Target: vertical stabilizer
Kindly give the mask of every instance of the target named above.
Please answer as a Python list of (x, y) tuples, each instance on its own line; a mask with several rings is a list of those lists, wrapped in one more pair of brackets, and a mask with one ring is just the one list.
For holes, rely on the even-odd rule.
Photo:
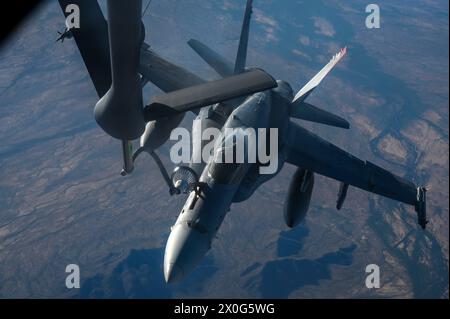
[(247, 53), (249, 34), (250, 22), (252, 11), (252, 6), (253, 0), (247, 0), (243, 23), (242, 27), (238, 50), (236, 58), (235, 65), (234, 74), (245, 72)]

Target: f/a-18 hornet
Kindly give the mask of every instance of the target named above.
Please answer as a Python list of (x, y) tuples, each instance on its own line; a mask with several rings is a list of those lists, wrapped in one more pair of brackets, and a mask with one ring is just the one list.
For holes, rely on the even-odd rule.
[[(314, 173), (340, 181), (336, 208), (342, 209), (349, 185), (414, 206), (420, 227), (426, 228), (426, 188), (420, 187), (370, 162), (361, 160), (307, 130), (291, 119), (299, 119), (346, 129), (350, 126), (345, 119), (307, 103), (307, 98), (326, 76), (347, 55), (346, 47), (337, 53), (326, 66), (295, 94), (291, 86), (286, 81), (276, 80), (261, 69), (245, 67), (253, 0), (247, 1), (235, 64), (195, 39), (187, 43), (223, 78), (209, 82), (158, 55), (145, 42), (145, 28), (142, 22), (142, 0), (107, 1), (107, 22), (96, 0), (59, 0), (67, 19), (71, 14), (65, 10), (69, 4), (77, 4), (80, 14), (80, 27), (67, 30), (75, 40), (100, 99), (94, 107), (95, 120), (105, 132), (122, 142), (124, 164), (122, 175), (131, 174), (139, 153), (148, 152), (155, 160), (172, 194), (188, 194), (187, 200), (171, 230), (164, 255), (164, 275), (167, 282), (178, 282), (196, 267), (210, 248), (213, 240), (232, 203), (245, 201), (264, 183), (277, 175), (286, 162), (298, 167), (288, 188), (284, 209), (284, 218), (288, 227), (295, 227), (303, 220), (308, 209), (314, 184)], [(179, 126), (187, 111), (195, 113), (192, 132), (201, 132), (209, 128), (220, 128), (220, 136), (206, 161), (191, 161), (189, 165), (177, 166), (170, 176), (155, 151), (169, 139), (172, 130)], [(236, 135), (248, 128), (278, 130), (278, 165), (272, 174), (261, 174), (260, 169), (265, 164), (245, 160), (241, 163), (217, 161), (236, 146)], [(142, 89), (150, 81), (165, 93), (155, 97), (144, 107)], [(192, 143), (200, 143), (202, 147), (193, 149), (192, 158), (197, 158), (206, 142), (193, 140)], [(140, 137), (140, 147), (133, 153), (132, 141)]]

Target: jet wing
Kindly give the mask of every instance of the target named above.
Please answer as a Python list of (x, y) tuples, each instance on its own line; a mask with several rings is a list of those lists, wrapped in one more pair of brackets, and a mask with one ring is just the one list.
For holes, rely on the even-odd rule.
[(97, 93), (100, 98), (108, 91), (111, 85), (111, 72), (109, 48), (108, 29), (107, 23), (97, 1), (89, 0), (59, 0), (59, 3), (66, 18), (69, 13), (65, 12), (66, 7), (70, 4), (78, 5), (80, 12), (80, 28), (70, 30), (75, 40), (88, 71)]
[(287, 162), (295, 165), (359, 188), (377, 194), (412, 205), (417, 205), (418, 188), (412, 183), (376, 165), (369, 162), (360, 160), (327, 141), (317, 136), (296, 124), (291, 121), (289, 129)]
[(273, 88), (277, 86), (276, 81), (268, 74), (260, 69), (254, 69), (250, 71), (226, 78), (175, 91), (162, 95), (154, 97), (151, 104), (146, 107), (144, 111), (146, 120), (150, 121), (170, 116), (200, 108), (205, 106), (230, 100), (239, 97), (248, 95)]
[(170, 92), (201, 84), (205, 83), (205, 80), (183, 68), (166, 60), (151, 50), (144, 47), (141, 51), (141, 55), (140, 72), (145, 79), (151, 82), (163, 91), (166, 92)]

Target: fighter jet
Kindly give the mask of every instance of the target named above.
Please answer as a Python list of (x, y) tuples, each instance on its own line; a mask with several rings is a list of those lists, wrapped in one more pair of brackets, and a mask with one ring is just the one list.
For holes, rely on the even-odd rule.
[[(299, 125), (294, 118), (346, 129), (351, 127), (346, 120), (306, 102), (308, 97), (329, 73), (346, 55), (347, 49), (343, 48), (304, 86), (295, 94), (290, 84), (282, 80), (275, 80), (263, 70), (246, 67), (247, 51), (253, 0), (247, 0), (236, 58), (234, 64), (198, 40), (187, 42), (223, 79), (208, 82), (183, 68), (166, 60), (152, 50), (145, 42), (145, 29), (141, 21), (142, 2), (138, 0), (122, 1), (107, 0), (108, 23), (95, 0), (59, 0), (63, 10), (68, 3), (75, 3), (81, 7), (81, 28), (72, 32), (100, 99), (94, 109), (95, 119), (105, 132), (122, 141), (124, 160), (123, 176), (130, 174), (140, 153), (147, 152), (155, 159), (168, 186), (171, 195), (188, 193), (188, 198), (171, 230), (164, 255), (164, 276), (167, 283), (180, 281), (196, 267), (208, 251), (232, 203), (245, 201), (264, 183), (276, 176), (287, 162), (298, 167), (287, 190), (283, 216), (288, 227), (294, 227), (303, 221), (308, 210), (314, 183), (314, 175), (319, 174), (340, 182), (336, 204), (337, 209), (342, 209), (350, 185), (413, 206), (417, 212), (419, 225), (424, 229), (427, 223), (426, 210), (426, 187), (421, 187), (374, 164), (357, 158)], [(199, 163), (193, 160), (187, 165), (178, 166), (169, 174), (155, 151), (169, 139), (170, 132), (180, 124), (186, 112), (194, 112), (197, 116), (191, 131), (203, 131), (209, 128), (220, 129), (221, 135), (208, 159)], [(278, 166), (272, 174), (260, 174), (263, 163), (247, 161), (230, 163), (221, 160), (227, 153), (236, 151), (236, 137), (249, 128), (255, 129), (277, 129)], [(166, 93), (153, 98), (150, 104), (143, 107), (141, 87), (150, 81)], [(131, 141), (140, 137), (140, 147), (133, 153)], [(197, 158), (205, 142), (201, 141), (201, 148), (195, 148), (191, 158)]]

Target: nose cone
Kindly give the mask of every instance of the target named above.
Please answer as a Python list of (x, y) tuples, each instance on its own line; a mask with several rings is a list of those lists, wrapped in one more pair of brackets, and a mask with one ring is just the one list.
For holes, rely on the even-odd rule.
[(164, 275), (166, 283), (171, 283), (179, 281), (184, 277), (184, 273), (182, 268), (177, 265), (173, 263), (165, 263), (164, 268)]
[(178, 222), (173, 228), (168, 240), (165, 251), (164, 262), (164, 275), (167, 283), (174, 283), (182, 280), (186, 274), (190, 273), (200, 262), (209, 249), (210, 245), (210, 239), (207, 232), (202, 232), (201, 226), (185, 222)]
[(164, 274), (167, 283), (172, 283), (180, 281), (192, 271), (201, 261), (210, 248), (212, 241), (224, 218), (230, 206), (231, 201), (237, 189), (238, 185), (216, 185), (213, 180), (209, 180), (202, 185), (201, 193), (191, 192), (171, 232), (166, 245), (164, 260)]

